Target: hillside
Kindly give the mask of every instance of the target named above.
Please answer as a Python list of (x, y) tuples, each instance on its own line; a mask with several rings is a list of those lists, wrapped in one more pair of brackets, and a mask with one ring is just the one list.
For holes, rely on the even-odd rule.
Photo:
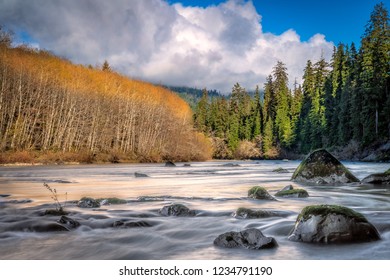
[(0, 162), (49, 162), (78, 161), (84, 162), (107, 161), (115, 162), (124, 161), (202, 160), (208, 158), (210, 153), (207, 141), (202, 134), (194, 132), (192, 127), (192, 112), (188, 104), (169, 90), (140, 81), (132, 80), (111, 71), (104, 71), (74, 64), (44, 51), (22, 47), (12, 48), (8, 42), (2, 42), (0, 48)]

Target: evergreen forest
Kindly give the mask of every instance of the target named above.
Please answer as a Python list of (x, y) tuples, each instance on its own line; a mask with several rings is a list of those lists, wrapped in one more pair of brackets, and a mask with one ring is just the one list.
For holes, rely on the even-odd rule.
[(339, 43), (334, 49), (331, 61), (327, 61), (321, 56), (318, 61), (307, 61), (301, 84), (294, 82), (291, 89), (286, 66), (281, 60), (277, 62), (261, 91), (258, 86), (253, 97), (238, 83), (233, 86), (229, 97), (209, 97), (206, 89), (196, 107), (194, 115), (194, 126), (212, 139), (215, 158), (281, 158), (305, 154), (320, 147), (347, 153), (346, 158), (352, 158), (365, 149), (389, 141), (390, 137), (390, 39), (389, 14), (383, 3), (375, 6), (361, 39), (359, 49), (353, 43), (349, 45)]

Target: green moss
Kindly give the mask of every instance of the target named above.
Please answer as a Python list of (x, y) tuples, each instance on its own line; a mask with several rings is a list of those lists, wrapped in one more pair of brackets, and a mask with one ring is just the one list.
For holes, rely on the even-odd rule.
[(305, 220), (309, 219), (312, 216), (325, 216), (331, 214), (342, 215), (350, 218), (354, 218), (357, 222), (367, 222), (366, 218), (361, 214), (349, 208), (341, 206), (335, 205), (315, 205), (311, 206), (308, 206), (303, 209), (299, 215), (297, 219), (298, 222), (302, 217)]
[(272, 172), (281, 173), (289, 173), (289, 171), (288, 170), (281, 167), (278, 168), (273, 170)]
[(386, 175), (390, 175), (390, 169), (389, 169), (383, 173)]
[(284, 196), (291, 196), (297, 194), (298, 194), (298, 197), (308, 197), (309, 195), (307, 191), (303, 189), (294, 189), (290, 190), (280, 191), (275, 194), (275, 196), (283, 197)]
[(248, 197), (256, 199), (273, 200), (275, 200), (274, 197), (271, 196), (264, 187), (256, 186), (254, 187), (252, 187), (248, 192)]

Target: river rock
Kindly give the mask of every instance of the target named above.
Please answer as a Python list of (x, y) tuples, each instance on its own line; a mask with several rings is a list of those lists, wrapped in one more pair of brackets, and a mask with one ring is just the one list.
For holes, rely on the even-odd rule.
[(273, 170), (272, 172), (279, 173), (288, 173), (290, 172), (286, 169), (280, 167), (278, 168)]
[(254, 210), (242, 207), (240, 208), (239, 208), (233, 213), (233, 217), (237, 218), (246, 219), (252, 219), (265, 218), (278, 216), (281, 217), (287, 216), (287, 214), (280, 212), (271, 211), (263, 210)]
[(297, 168), (292, 176), (292, 180), (303, 183), (312, 183), (321, 185), (324, 184), (349, 183), (354, 182), (360, 182), (345, 166), (332, 155), (324, 149), (320, 149), (313, 152), (304, 160), (301, 163)]
[(65, 231), (69, 231), (69, 229), (63, 225), (59, 224), (60, 223), (42, 221), (29, 227), (28, 230), (35, 232), (54, 232)]
[(70, 213), (66, 211), (62, 208), (58, 209), (49, 209), (45, 210), (44, 215), (60, 216), (67, 215)]
[(167, 161), (165, 164), (165, 167), (176, 167), (176, 164), (171, 161)]
[(293, 230), (288, 239), (292, 241), (296, 241), (312, 243), (340, 243), (363, 242), (379, 240), (380, 236), (377, 230), (373, 225), (369, 223), (363, 215), (349, 208), (335, 205), (317, 205), (315, 206), (308, 206), (303, 209), (297, 219)]
[(308, 192), (306, 190), (302, 189), (295, 189), (293, 186), (289, 185), (284, 188), (276, 193), (275, 196), (280, 197), (286, 197), (301, 198), (305, 198), (309, 196)]
[(260, 230), (254, 228), (250, 228), (240, 232), (236, 232), (232, 231), (219, 235), (214, 241), (214, 245), (222, 247), (231, 248), (238, 248), (240, 247), (248, 249), (264, 249), (273, 248), (277, 246), (277, 241), (273, 238), (264, 236)]
[(252, 187), (248, 192), (248, 197), (256, 199), (267, 200), (275, 200), (275, 198), (269, 194), (267, 190), (265, 188), (258, 186), (254, 186), (256, 187)]
[(181, 204), (174, 204), (170, 205), (167, 205), (163, 207), (163, 208), (159, 210), (159, 213), (164, 216), (195, 216), (195, 214), (196, 214), (194, 210), (191, 210), (187, 207)]
[(87, 197), (83, 197), (83, 198), (79, 200), (77, 206), (81, 208), (98, 208), (100, 207), (100, 203), (96, 200), (92, 198)]
[(152, 225), (145, 221), (135, 221), (127, 222), (121, 221), (115, 221), (112, 226), (116, 228), (128, 228), (145, 227), (151, 227)]
[(383, 173), (380, 173), (372, 174), (366, 177), (362, 180), (362, 183), (379, 184), (390, 184), (390, 169)]
[(134, 175), (136, 178), (149, 177), (148, 175), (143, 173), (135, 172)]
[(61, 216), (60, 220), (58, 222), (65, 225), (68, 229), (74, 229), (80, 226), (80, 224), (79, 222), (72, 219), (66, 216)]

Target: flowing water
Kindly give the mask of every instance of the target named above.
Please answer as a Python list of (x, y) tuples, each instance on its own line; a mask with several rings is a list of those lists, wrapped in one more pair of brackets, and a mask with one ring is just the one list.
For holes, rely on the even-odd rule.
[[(390, 186), (356, 184), (336, 186), (304, 186), (290, 181), (291, 176), (300, 161), (244, 161), (234, 162), (212, 161), (192, 164), (188, 166), (166, 167), (162, 164), (77, 165), (51, 166), (0, 166), (0, 259), (9, 259), (190, 259), (386, 259), (390, 259)], [(363, 214), (381, 233), (381, 241), (341, 245), (320, 245), (291, 242), (287, 238), (294, 225), (297, 216), (303, 207), (316, 204), (335, 204), (349, 207)], [(278, 248), (263, 250), (227, 249), (213, 246), (213, 241), (218, 235), (230, 231), (238, 231), (253, 227), (261, 230), (265, 235), (274, 237), (279, 244)], [(38, 230), (40, 225), (58, 221), (60, 217), (43, 215), (44, 211), (55, 207), (49, 191), (43, 185), (44, 181), (56, 190), (60, 201), (71, 214), (67, 215), (82, 225), (76, 229), (65, 232)], [(264, 201), (247, 198), (247, 192), (253, 186), (262, 185), (272, 194), (288, 184), (305, 189), (309, 192), (309, 198), (279, 198), (275, 201)], [(372, 173), (383, 172), (389, 168), (390, 164), (346, 162), (346, 166), (360, 179)], [(79, 208), (75, 202), (85, 196), (97, 198), (116, 197), (127, 200), (126, 204), (104, 205), (96, 209)], [(257, 219), (237, 219), (231, 215), (239, 207), (277, 211), (281, 216)], [(197, 212), (194, 217), (164, 217), (158, 210), (173, 203), (180, 203)], [(112, 226), (115, 221), (144, 221), (151, 227), (116, 228)], [(277, 173), (272, 171), (280, 167), (287, 169), (289, 173)], [(146, 173), (149, 177), (135, 177), (135, 172)]]

